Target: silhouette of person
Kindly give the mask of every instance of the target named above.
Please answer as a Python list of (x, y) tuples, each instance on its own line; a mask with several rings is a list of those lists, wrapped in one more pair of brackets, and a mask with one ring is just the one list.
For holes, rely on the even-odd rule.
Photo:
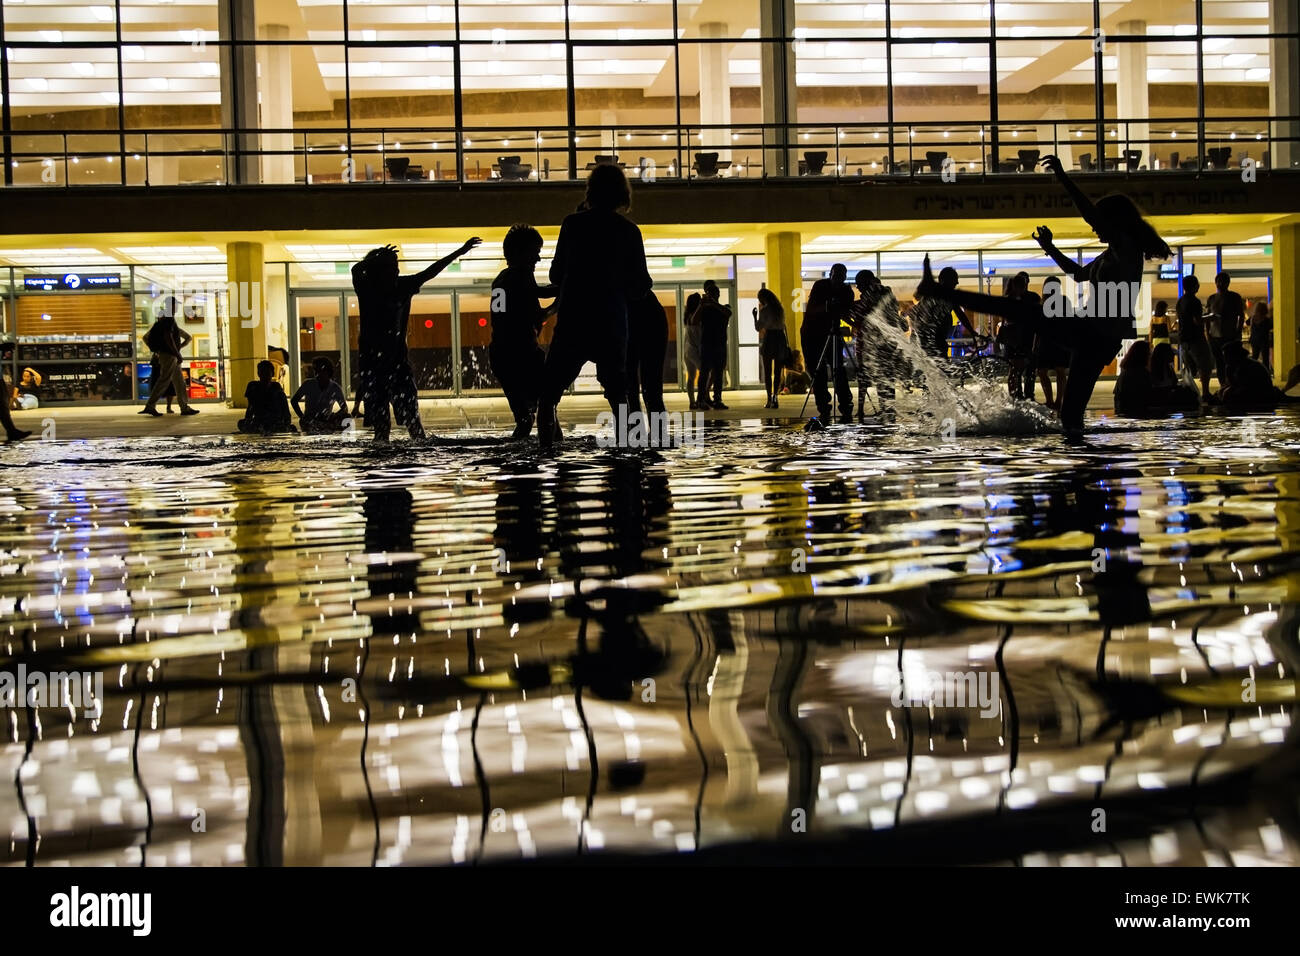
[(1195, 276), (1186, 276), (1183, 281), (1183, 293), (1175, 303), (1182, 363), (1194, 382), (1198, 377), (1201, 383), (1203, 399), (1207, 402), (1211, 401), (1210, 380), (1213, 363), (1213, 355), (1206, 335), (1203, 306), (1198, 297), (1199, 281)]
[[(713, 280), (706, 280), (703, 287), (703, 296), (696, 314), (701, 336), (701, 367), (696, 404), (701, 409), (728, 409), (722, 400), (723, 383), (726, 361), (728, 325), (732, 309), (720, 303), (720, 289)], [(711, 387), (712, 399), (707, 397)]]
[(13, 421), (10, 408), (15, 390), (4, 378), (3, 371), (13, 359), (15, 346), (11, 340), (0, 343), (0, 423), (4, 427), (7, 441), (12, 442), (21, 440), (30, 436), (31, 431), (18, 428)]
[(639, 411), (641, 404), (639, 396), (644, 396), (645, 410), (650, 413), (664, 412), (666, 408), (663, 397), (664, 360), (668, 344), (668, 323), (665, 309), (653, 290), (646, 292), (640, 299), (629, 303), (629, 332), (627, 370), (628, 378), (628, 411)]
[(1129, 197), (1119, 194), (1104, 196), (1094, 204), (1071, 180), (1058, 157), (1051, 155), (1043, 158), (1042, 165), (1052, 171), (1073, 200), (1082, 217), (1108, 248), (1084, 266), (1059, 251), (1053, 244), (1051, 230), (1041, 225), (1033, 237), (1066, 275), (1087, 288), (1090, 315), (1064, 322), (1048, 321), (1043, 330), (1071, 347), (1071, 358), (1059, 413), (1067, 437), (1082, 437), (1084, 412), (1101, 371), (1118, 353), (1124, 338), (1136, 338), (1134, 312), (1145, 260), (1168, 258), (1172, 252)]
[(156, 408), (159, 398), (173, 393), (181, 406), (181, 415), (194, 415), (200, 412), (189, 404), (187, 390), (181, 365), (183, 349), (193, 338), (178, 326), (175, 316), (178, 303), (174, 296), (167, 296), (164, 301), (159, 317), (145, 335), (145, 343), (153, 353), (153, 369), (157, 371), (156, 387), (151, 387), (149, 398), (140, 413), (155, 416), (161, 415)]
[(894, 383), (900, 375), (903, 359), (898, 347), (890, 341), (869, 316), (883, 306), (881, 318), (886, 325), (903, 332), (907, 327), (901, 317), (897, 300), (890, 288), (883, 285), (872, 270), (860, 270), (855, 277), (855, 286), (859, 292), (859, 297), (852, 307), (850, 321), (853, 329), (855, 356), (857, 363), (858, 402), (857, 413), (859, 420), (865, 419), (865, 405), (868, 397), (867, 390), (874, 379), (878, 395), (885, 410), (889, 410), (895, 398)]
[(358, 402), (364, 402), (366, 424), (373, 428), (376, 441), (388, 442), (391, 426), (389, 404), (398, 423), (405, 425), (412, 439), (424, 438), (425, 433), (419, 414), (417, 389), (407, 350), (407, 329), (412, 299), (424, 284), (439, 274), (453, 261), (479, 245), (481, 240), (474, 236), (455, 251), (414, 275), (400, 276), (396, 249), (392, 245), (374, 249), (352, 268), (353, 285), (358, 297), (360, 317), (358, 360), (360, 366)]
[(848, 318), (853, 302), (852, 290), (845, 284), (848, 269), (841, 263), (835, 263), (830, 270), (830, 275), (815, 282), (810, 291), (800, 332), (801, 347), (806, 361), (812, 363), (812, 387), (820, 419), (824, 423), (830, 420), (833, 411), (827, 376), (833, 377), (842, 423), (851, 422), (852, 396), (842, 358), (841, 323)]
[(248, 403), (244, 417), (237, 422), (238, 430), (242, 433), (270, 434), (276, 432), (295, 432), (296, 428), (292, 423), (287, 399), (279, 382), (275, 380), (276, 370), (275, 364), (269, 360), (261, 360), (257, 366), (258, 379), (248, 383), (245, 394)]
[(683, 355), (686, 374), (685, 388), (689, 399), (689, 409), (694, 410), (699, 408), (696, 397), (701, 369), (701, 329), (697, 315), (703, 296), (698, 292), (692, 292), (685, 301), (683, 319)]
[[(1008, 395), (1013, 399), (1032, 399), (1034, 370), (1032, 362), (1032, 348), (1034, 340), (1034, 329), (1014, 316), (1004, 317), (999, 327), (996, 338), (1003, 348), (1010, 367), (1008, 378)], [(1029, 274), (1021, 271), (1012, 278), (1007, 287), (1007, 297), (1026, 301), (1031, 303), (1039, 297), (1029, 290)]]
[(616, 417), (627, 401), (627, 372), (628, 303), (644, 296), (652, 288), (640, 229), (619, 212), (631, 208), (631, 190), (623, 170), (616, 165), (598, 165), (588, 177), (585, 208), (568, 216), (563, 220), (550, 270), (551, 283), (558, 287), (556, 326), (546, 361), (537, 415), (539, 442), (546, 448), (555, 440), (556, 408), (563, 391), (573, 383), (585, 362), (593, 360), (606, 398)]
[(491, 340), (488, 350), (490, 367), (504, 391), (516, 424), (512, 438), (523, 439), (531, 433), (545, 364), (545, 353), (538, 343), (538, 335), (550, 311), (540, 306), (540, 298), (554, 298), (556, 291), (553, 286), (538, 287), (534, 273), (544, 241), (537, 230), (527, 224), (516, 224), (510, 228), (503, 242), (503, 252), (508, 265), (493, 281), (491, 307)]
[(1241, 295), (1229, 288), (1232, 276), (1224, 270), (1215, 277), (1216, 292), (1206, 300), (1205, 315), (1210, 343), (1221, 386), (1226, 385), (1224, 347), (1232, 341), (1240, 344), (1246, 320), (1245, 303)]
[(1100, 373), (1118, 353), (1124, 338), (1136, 338), (1134, 311), (1145, 259), (1168, 258), (1171, 250), (1144, 218), (1132, 200), (1121, 194), (1107, 195), (1094, 205), (1070, 179), (1056, 156), (1046, 156), (1042, 165), (1053, 171), (1099, 239), (1108, 246), (1104, 252), (1083, 266), (1055, 248), (1050, 228), (1041, 225), (1032, 235), (1057, 266), (1087, 290), (1087, 296), (1077, 309), (1057, 315), (1065, 297), (1050, 296), (1037, 308), (1020, 300), (942, 288), (931, 276), (928, 255), (925, 260), (922, 290), (979, 312), (1015, 317), (1034, 326), (1036, 331), (1070, 348), (1070, 362), (1060, 408), (1061, 425), (1067, 438), (1078, 439), (1083, 436), (1083, 416)]
[[(303, 383), (291, 399), (294, 411), (298, 416), (300, 425), (305, 432), (333, 432), (343, 429), (347, 411), (346, 399), (339, 384), (334, 379), (333, 363), (327, 357), (319, 357), (312, 362), (316, 377)], [(305, 409), (299, 405), (300, 401), (305, 403)]]
[(783, 308), (778, 297), (764, 286), (757, 293), (758, 306), (753, 311), (754, 326), (760, 335), (759, 351), (763, 378), (767, 394), (765, 408), (777, 408), (781, 384), (782, 370), (789, 348)]

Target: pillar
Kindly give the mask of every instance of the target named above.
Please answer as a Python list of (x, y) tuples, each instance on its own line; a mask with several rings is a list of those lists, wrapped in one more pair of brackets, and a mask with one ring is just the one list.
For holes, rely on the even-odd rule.
[[(731, 160), (731, 132), (729, 128), (731, 118), (728, 64), (728, 45), (716, 42), (699, 43), (699, 87), (700, 121), (703, 126), (719, 126), (724, 128), (704, 130), (704, 138), (692, 145), (691, 160), (695, 152), (718, 152), (720, 169)], [(727, 35), (726, 23), (708, 22), (700, 25), (700, 37), (705, 40), (719, 39)]]
[[(1120, 119), (1146, 120), (1149, 116), (1149, 97), (1147, 67), (1147, 48), (1145, 42), (1125, 42), (1114, 44), (1118, 65), (1116, 82), (1117, 112)], [(1112, 143), (1105, 144), (1105, 150), (1121, 157), (1125, 148), (1142, 150), (1143, 164), (1150, 167), (1149, 125), (1144, 122), (1128, 123), (1126, 141), (1124, 128), (1120, 127), (1120, 136)], [(1125, 21), (1118, 24), (1118, 35), (1146, 38), (1147, 24), (1143, 21)], [(1102, 157), (1097, 157), (1099, 165)]]
[[(1300, 42), (1294, 39), (1272, 39), (1270, 45), (1269, 114), (1275, 116), (1300, 116), (1300, 92), (1296, 89), (1300, 81)], [(1273, 0), (1269, 3), (1270, 15), (1270, 32), (1276, 34), (1286, 32), (1294, 34), (1300, 29), (1300, 7), (1292, 0)], [(1300, 142), (1277, 142), (1271, 144), (1270, 165), (1275, 168), (1289, 168), (1300, 164)], [(1287, 120), (1274, 123), (1274, 133), (1279, 137), (1300, 138), (1300, 121)]]
[[(260, 77), (258, 93), (259, 128), (293, 130), (292, 47), (274, 45), (257, 47), (257, 64)], [(261, 155), (261, 182), (266, 183), (294, 183), (294, 141), (292, 132), (261, 134), (261, 149), (277, 151), (277, 155)], [(285, 41), (289, 39), (289, 29), (286, 25), (269, 24), (260, 27), (260, 39), (274, 41)]]
[[(221, 85), (221, 126), (226, 129), (255, 131), (258, 125), (257, 96), (257, 66), (253, 46), (233, 45), (237, 41), (252, 41), (256, 38), (254, 0), (232, 0), (217, 4), (219, 38), (224, 41), (233, 41), (231, 46), (222, 45), (219, 50)], [(231, 154), (226, 175), (232, 183), (256, 183), (259, 171), (256, 153), (256, 133), (235, 132), (226, 145)]]
[(791, 348), (799, 349), (799, 326), (802, 320), (801, 235), (796, 232), (776, 232), (765, 235), (765, 251), (767, 275), (766, 284), (777, 296), (785, 313), (787, 335)]
[[(760, 35), (764, 41), (773, 40), (777, 42), (762, 42), (760, 52), (760, 89), (763, 124), (791, 124), (797, 122), (796, 57), (793, 46), (786, 40), (792, 33), (796, 22), (794, 0), (760, 0)], [(764, 153), (764, 175), (771, 176), (797, 175), (797, 137), (792, 129), (764, 132), (764, 141), (774, 145)]]
[(1273, 274), (1273, 294), (1274, 344), (1273, 361), (1275, 378), (1279, 384), (1284, 384), (1288, 371), (1298, 363), (1297, 334), (1297, 312), (1300, 308), (1300, 220), (1274, 225), (1272, 266)]
[(234, 408), (244, 408), (247, 404), (244, 394), (246, 384), (256, 378), (256, 364), (267, 357), (266, 316), (264, 279), (264, 249), (261, 243), (245, 242), (227, 243), (227, 272), (229, 287), (227, 315), (230, 350), (227, 360), (230, 371), (230, 393)]

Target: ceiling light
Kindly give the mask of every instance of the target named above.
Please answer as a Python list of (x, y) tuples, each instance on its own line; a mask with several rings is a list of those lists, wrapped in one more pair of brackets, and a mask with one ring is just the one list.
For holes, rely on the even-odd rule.
[(39, 92), (44, 92), (48, 90), (48, 81), (42, 77), (28, 77), (25, 81), (30, 88)]
[(113, 8), (107, 6), (97, 5), (90, 8), (92, 14), (97, 21), (105, 22), (113, 20), (115, 15)]
[(82, 61), (83, 62), (75, 62), (71, 64), (73, 71), (82, 76), (92, 76), (94, 73), (94, 67), (91, 63)]

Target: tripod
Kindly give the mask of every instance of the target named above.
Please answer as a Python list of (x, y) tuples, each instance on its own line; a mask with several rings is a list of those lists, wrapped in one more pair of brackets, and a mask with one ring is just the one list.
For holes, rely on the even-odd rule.
[(809, 389), (801, 409), (800, 419), (805, 415), (809, 398), (813, 395), (814, 389), (829, 361), (830, 367), (830, 387), (832, 394), (832, 412), (835, 399), (834, 389), (836, 381), (836, 371), (842, 358), (843, 342), (838, 324), (827, 337), (810, 382)]

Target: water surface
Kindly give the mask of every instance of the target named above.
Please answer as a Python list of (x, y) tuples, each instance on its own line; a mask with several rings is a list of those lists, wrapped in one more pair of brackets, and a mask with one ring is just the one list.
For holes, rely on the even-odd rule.
[[(1300, 445), (1290, 416), (1105, 426), (1082, 448), (1050, 435), (941, 438), (905, 424), (807, 433), (756, 421), (709, 426), (701, 449), (604, 450), (584, 428), (552, 460), (468, 428), (456, 443), (383, 449), (335, 438), (117, 440), (32, 443), (0, 450), (0, 667), (102, 673), (105, 695), (91, 714), (55, 707), (0, 709), (0, 817), (8, 835), (0, 859), (11, 865), (449, 864), (591, 854), (722, 854), (734, 846), (796, 856), (811, 845), (846, 847), (861, 861), (1232, 865), (1298, 862), (1294, 717), (1300, 547)], [(927, 703), (930, 675), (965, 674), (993, 700)]]

